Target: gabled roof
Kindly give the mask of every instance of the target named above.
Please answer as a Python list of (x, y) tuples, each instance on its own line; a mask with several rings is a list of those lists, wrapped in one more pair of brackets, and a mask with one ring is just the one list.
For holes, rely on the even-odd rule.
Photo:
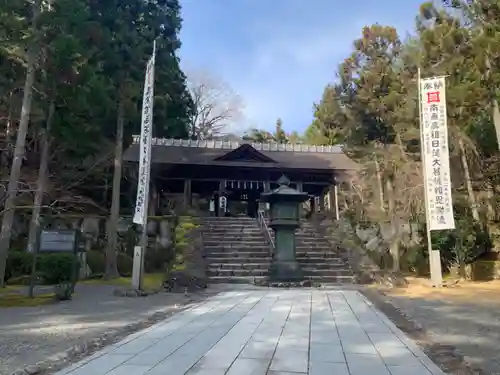
[[(355, 170), (359, 168), (358, 164), (345, 155), (340, 146), (325, 146), (266, 143), (256, 143), (208, 140), (152, 139), (152, 163), (161, 164), (169, 164), (229, 166), (250, 166), (260, 168), (308, 169), (315, 170)], [(249, 151), (248, 145), (260, 155), (273, 161), (257, 160), (248, 160), (235, 158), (231, 159), (232, 151), (236, 151), (245, 144), (243, 150)], [(139, 136), (134, 136), (134, 142), (124, 153), (124, 161), (137, 162), (139, 158)]]
[(253, 147), (249, 144), (242, 144), (241, 146), (222, 155), (215, 158), (214, 161), (221, 161), (244, 162), (255, 162), (272, 163), (276, 161), (269, 157), (258, 151)]

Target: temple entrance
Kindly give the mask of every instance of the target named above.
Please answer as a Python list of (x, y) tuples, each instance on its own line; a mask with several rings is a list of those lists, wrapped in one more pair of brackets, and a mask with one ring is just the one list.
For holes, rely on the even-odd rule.
[(260, 192), (255, 190), (233, 190), (228, 192), (227, 193), (228, 209), (228, 213), (232, 216), (245, 215), (253, 218), (257, 217), (258, 211), (258, 201), (260, 196)]
[[(174, 140), (157, 139), (153, 142), (154, 162), (151, 168), (151, 180), (149, 209), (164, 216), (176, 211), (181, 212), (190, 208), (198, 209), (201, 215), (220, 216), (239, 216), (259, 217), (259, 210), (267, 210), (268, 206), (260, 202), (260, 195), (265, 191), (271, 191), (278, 187), (277, 182), (284, 174), (292, 181), (290, 186), (311, 196), (306, 209), (309, 213), (330, 210), (338, 216), (339, 209), (337, 195), (339, 178), (345, 170), (351, 170), (351, 161), (341, 150), (334, 147), (295, 145), (235, 143), (212, 140), (208, 141)], [(137, 163), (140, 154), (139, 137), (135, 137), (134, 144), (124, 153), (124, 160)]]

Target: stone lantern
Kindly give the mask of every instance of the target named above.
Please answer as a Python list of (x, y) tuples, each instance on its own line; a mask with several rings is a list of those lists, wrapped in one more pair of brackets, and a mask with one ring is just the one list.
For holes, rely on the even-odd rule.
[(296, 259), (296, 246), (295, 231), (300, 225), (300, 204), (308, 199), (308, 194), (301, 192), (290, 187), (290, 181), (286, 176), (282, 176), (278, 181), (279, 187), (272, 191), (261, 194), (261, 201), (270, 203), (270, 227), (274, 230), (275, 236), (275, 247), (270, 272), (270, 277), (271, 281), (286, 282), (294, 282), (303, 280), (303, 275), (299, 264)]

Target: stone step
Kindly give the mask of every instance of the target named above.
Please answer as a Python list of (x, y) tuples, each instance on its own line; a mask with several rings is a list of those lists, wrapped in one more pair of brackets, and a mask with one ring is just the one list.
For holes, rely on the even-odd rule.
[(247, 222), (235, 224), (227, 223), (222, 223), (224, 222), (220, 223), (205, 223), (204, 226), (205, 228), (224, 229), (228, 228), (231, 229), (239, 229), (243, 228), (260, 229), (259, 223), (255, 222)]
[(259, 227), (259, 223), (255, 220), (250, 220), (252, 221), (237, 221), (233, 222), (227, 221), (220, 221), (206, 222), (202, 223), (206, 226), (213, 227), (241, 227), (246, 226), (255, 227)]
[(338, 253), (331, 251), (316, 251), (312, 250), (308, 251), (297, 250), (296, 253), (296, 257), (299, 258), (318, 258), (327, 259), (329, 260), (333, 258), (340, 259), (340, 257)]
[[(208, 276), (209, 281), (212, 283), (222, 283), (245, 284), (253, 284), (255, 281), (266, 280), (268, 276)], [(357, 281), (354, 276), (336, 276), (332, 277), (314, 277), (306, 278), (314, 281), (327, 284), (353, 284)]]
[[(219, 244), (222, 245), (241, 245), (239, 246), (254, 245), (252, 246), (258, 245), (267, 246), (267, 243), (263, 237), (258, 239), (257, 238), (253, 239), (237, 239), (233, 240), (230, 238), (223, 237), (221, 238), (203, 238), (203, 244), (206, 246), (215, 246)], [(320, 251), (328, 251), (331, 249), (316, 248)], [(311, 246), (306, 246), (304, 251), (307, 251), (308, 248), (314, 248)]]
[(296, 237), (297, 239), (306, 240), (321, 240), (327, 242), (329, 241), (323, 236), (318, 234), (308, 233), (296, 233)]
[[(301, 263), (302, 269), (307, 276), (320, 275), (320, 276), (341, 275), (351, 275), (351, 270), (346, 265), (310, 264), (302, 265)], [(216, 269), (223, 270), (268, 270), (271, 263), (270, 261), (257, 263), (253, 262), (235, 262), (232, 258), (227, 262), (214, 262), (210, 261), (208, 268), (212, 270)]]
[(270, 264), (271, 260), (271, 256), (263, 257), (255, 257), (251, 258), (237, 257), (230, 257), (220, 256), (216, 257), (208, 256), (204, 259), (210, 264), (250, 264), (248, 263), (257, 264)]
[(321, 277), (342, 276), (352, 276), (352, 274), (351, 270), (347, 268), (331, 269), (320, 269), (302, 268), (303, 273), (307, 277)]
[(245, 224), (236, 226), (232, 225), (205, 225), (204, 228), (205, 228), (216, 231), (242, 231), (246, 230), (251, 231), (259, 231), (262, 229), (257, 224), (249, 223), (250, 224)]
[(208, 278), (211, 283), (223, 283), (244, 284), (253, 284), (255, 280), (256, 281), (261, 280), (265, 280), (267, 276), (234, 276), (230, 277), (224, 276), (209, 276)]
[(237, 277), (242, 276), (268, 276), (268, 269), (238, 269), (234, 270), (228, 269), (218, 269), (209, 267), (207, 271), (207, 277), (216, 276), (232, 277), (235, 276)]
[(326, 283), (352, 284), (356, 282), (356, 280), (355, 276), (349, 275), (351, 276), (345, 275), (347, 276), (336, 275), (338, 276), (311, 276), (306, 278), (312, 280), (319, 282)]
[(218, 240), (233, 241), (248, 240), (252, 241), (265, 239), (264, 234), (260, 233), (245, 234), (243, 233), (223, 233), (217, 234), (219, 233), (208, 232), (210, 233), (203, 233), (202, 237), (205, 240)]
[(253, 230), (244, 229), (242, 230), (227, 230), (209, 229), (211, 230), (206, 230), (202, 232), (204, 234), (202, 235), (209, 234), (216, 236), (224, 236), (228, 235), (235, 236), (260, 236), (264, 235), (264, 232), (259, 229)]
[(203, 231), (203, 234), (210, 234), (223, 236), (227, 234), (236, 235), (259, 235), (261, 236), (265, 233), (259, 229), (261, 228), (240, 228), (242, 229), (227, 228), (223, 229), (223, 228), (218, 229), (208, 228)]
[(346, 264), (342, 263), (343, 264), (337, 263), (320, 262), (318, 263), (303, 263), (299, 261), (299, 263), (304, 270), (318, 271), (319, 272), (328, 271), (326, 272), (341, 270), (349, 270), (349, 268)]
[(203, 220), (208, 221), (225, 221), (223, 220), (230, 221), (240, 221), (251, 220), (255, 220), (257, 219), (247, 216), (207, 216), (203, 218)]
[[(295, 237), (297, 240), (304, 241), (314, 241), (329, 242), (325, 237), (321, 235), (309, 234), (299, 234), (295, 233)], [(271, 232), (271, 236), (275, 236), (274, 232)]]
[(227, 243), (242, 243), (240, 242), (248, 243), (265, 242), (265, 238), (263, 235), (257, 236), (241, 236), (231, 235), (217, 236), (209, 235), (207, 236), (203, 235), (203, 242), (206, 243), (215, 242), (220, 243), (218, 242)]
[(307, 252), (311, 251), (316, 252), (324, 252), (322, 253), (332, 252), (332, 245), (310, 244), (307, 245), (297, 244), (296, 249), (297, 252)]
[(204, 246), (205, 250), (222, 249), (231, 249), (235, 251), (249, 249), (268, 249), (268, 246), (265, 241), (253, 242), (220, 242), (212, 241), (210, 242), (204, 242)]
[(309, 264), (321, 263), (323, 262), (328, 264), (337, 265), (343, 265), (346, 263), (339, 257), (331, 257), (327, 258), (323, 257), (313, 257), (299, 256), (301, 257), (297, 257), (297, 259), (300, 263)]
[(255, 227), (259, 226), (259, 224), (257, 220), (240, 221), (231, 221), (222, 220), (218, 221), (205, 221), (203, 224), (207, 226), (220, 227), (234, 227), (251, 226), (255, 226)]
[(205, 259), (216, 258), (243, 259), (243, 260), (255, 258), (270, 258), (270, 251), (266, 250), (267, 251), (261, 250), (263, 251), (245, 251), (237, 252), (231, 251), (223, 252), (219, 251), (209, 252), (206, 254)]
[(254, 262), (250, 263), (234, 262), (228, 263), (220, 262), (214, 263), (216, 262), (209, 262), (209, 269), (221, 269), (238, 270), (243, 269), (247, 270), (248, 269), (253, 270), (251, 269), (260, 270), (268, 270), (270, 266), (270, 262), (266, 262), (256, 263)]

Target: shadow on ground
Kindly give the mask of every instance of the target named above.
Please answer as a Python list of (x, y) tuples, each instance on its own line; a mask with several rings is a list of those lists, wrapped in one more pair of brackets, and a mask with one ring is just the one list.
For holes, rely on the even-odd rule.
[(425, 328), (432, 340), (446, 346), (454, 346), (459, 354), (463, 355), (466, 361), (474, 367), (481, 368), (485, 374), (494, 375), (500, 375), (500, 352), (498, 348), (500, 344), (500, 300), (497, 293), (491, 290), (487, 290), (477, 287), (452, 290), (438, 290), (432, 289), (412, 291), (397, 290), (385, 293), (385, 297), (389, 302), (412, 320)]
[(48, 358), (61, 353), (76, 345), (84, 343), (112, 330), (117, 330), (131, 324), (146, 320), (156, 313), (167, 313), (176, 311), (190, 299), (182, 294), (162, 293), (145, 297), (119, 297), (113, 295), (114, 286), (96, 285), (78, 285), (73, 300), (39, 307), (29, 307), (7, 308), (0, 310), (0, 337), (0, 374), (10, 373), (15, 369), (28, 365), (33, 365)]

